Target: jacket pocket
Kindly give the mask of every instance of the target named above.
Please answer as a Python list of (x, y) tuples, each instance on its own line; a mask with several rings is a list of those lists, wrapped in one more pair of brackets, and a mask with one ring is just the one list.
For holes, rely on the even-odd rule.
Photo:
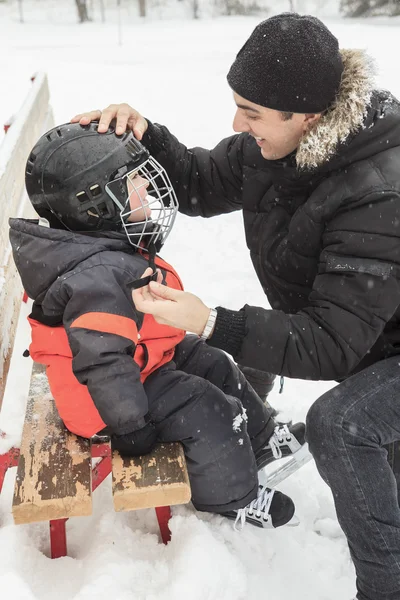
[(140, 370), (140, 372), (144, 371), (148, 364), (149, 360), (149, 354), (147, 346), (145, 343), (137, 343), (135, 353), (136, 355), (136, 351), (140, 348), (141, 352), (139, 350), (139, 356), (134, 356), (134, 359), (137, 359), (139, 364)]

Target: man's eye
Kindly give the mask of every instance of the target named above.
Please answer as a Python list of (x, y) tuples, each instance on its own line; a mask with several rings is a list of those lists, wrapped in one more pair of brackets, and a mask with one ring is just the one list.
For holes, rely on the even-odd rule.
[(258, 117), (256, 116), (252, 116), (248, 115), (247, 118), (249, 120), (254, 121), (258, 119)]

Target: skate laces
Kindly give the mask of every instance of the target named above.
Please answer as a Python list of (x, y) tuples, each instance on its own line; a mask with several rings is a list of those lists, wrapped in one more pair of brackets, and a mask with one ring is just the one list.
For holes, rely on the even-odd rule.
[(286, 442), (290, 442), (292, 438), (292, 435), (287, 425), (283, 424), (275, 426), (274, 432), (269, 441), (269, 445), (271, 449), (273, 455), (275, 459), (280, 459), (282, 456), (281, 445)]
[(258, 494), (257, 498), (244, 508), (238, 510), (234, 526), (235, 531), (241, 531), (246, 523), (246, 516), (251, 516), (254, 514), (260, 519), (262, 515), (265, 521), (268, 521), (270, 517), (269, 511), (275, 491), (267, 487), (259, 486)]

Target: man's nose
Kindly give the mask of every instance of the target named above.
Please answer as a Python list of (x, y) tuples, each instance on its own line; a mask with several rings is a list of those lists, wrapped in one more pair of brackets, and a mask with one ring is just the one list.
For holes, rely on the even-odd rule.
[(240, 112), (241, 111), (237, 110), (233, 121), (233, 130), (238, 133), (244, 132), (248, 132), (250, 129), (246, 119)]

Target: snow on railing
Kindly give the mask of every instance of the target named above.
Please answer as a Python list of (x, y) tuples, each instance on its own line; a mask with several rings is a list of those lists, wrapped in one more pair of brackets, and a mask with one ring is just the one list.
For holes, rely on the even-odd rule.
[(0, 219), (0, 407), (1, 405), (14, 339), (16, 326), (23, 293), (21, 282), (13, 261), (9, 240), (9, 232), (8, 219), (12, 217), (34, 217), (34, 212), (26, 196), (24, 184), (24, 176), (26, 160), (34, 144), (43, 133), (54, 125), (52, 110), (49, 103), (49, 91), (46, 73), (38, 73), (32, 79), (33, 83), (30, 91), (22, 105), (4, 127), (7, 132), (0, 145), (0, 200), (1, 204)]

